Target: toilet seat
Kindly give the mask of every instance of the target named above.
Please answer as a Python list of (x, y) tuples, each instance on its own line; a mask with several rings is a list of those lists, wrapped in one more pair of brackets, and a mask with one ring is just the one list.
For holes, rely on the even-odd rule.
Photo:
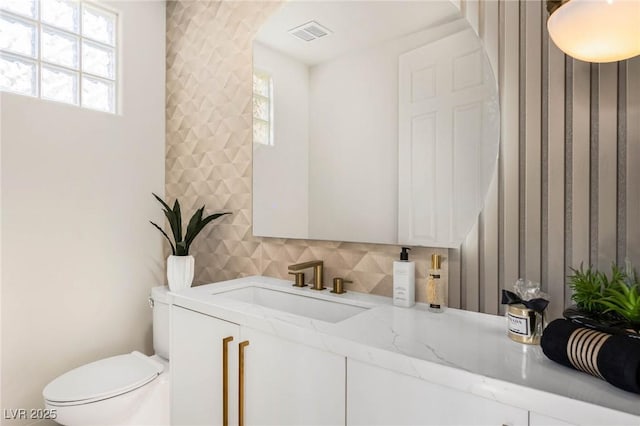
[(62, 375), (55, 379), (44, 388), (43, 393), (44, 398), (50, 405), (59, 406), (65, 406), (80, 405), (95, 402), (127, 393), (143, 386), (157, 378), (164, 368), (162, 364), (139, 352), (135, 351), (129, 354), (120, 355), (104, 359), (81, 366)]

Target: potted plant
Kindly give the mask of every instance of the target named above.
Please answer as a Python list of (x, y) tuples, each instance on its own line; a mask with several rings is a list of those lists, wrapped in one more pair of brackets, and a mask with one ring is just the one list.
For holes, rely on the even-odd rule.
[(154, 193), (153, 196), (161, 203), (165, 215), (170, 225), (174, 242), (161, 227), (152, 221), (149, 222), (162, 233), (169, 243), (173, 254), (167, 258), (167, 277), (170, 290), (175, 291), (190, 287), (193, 281), (194, 271), (194, 260), (193, 256), (189, 255), (189, 249), (195, 238), (204, 228), (207, 224), (220, 217), (231, 213), (230, 212), (216, 213), (210, 215), (203, 218), (204, 210), (204, 205), (195, 212), (189, 221), (183, 237), (181, 210), (179, 202), (176, 198), (173, 209), (158, 196)]
[(585, 270), (582, 265), (577, 269), (572, 269), (573, 275), (569, 276), (569, 286), (573, 290), (572, 299), (576, 304), (565, 310), (564, 316), (577, 323), (610, 333), (637, 334), (640, 329), (640, 284), (637, 276), (629, 263), (623, 272), (617, 265), (612, 264), (610, 277), (602, 272), (590, 267)]

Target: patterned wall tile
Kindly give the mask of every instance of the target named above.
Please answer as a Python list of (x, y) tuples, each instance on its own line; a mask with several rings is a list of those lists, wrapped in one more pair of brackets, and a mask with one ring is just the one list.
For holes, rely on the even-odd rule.
[[(169, 1), (167, 5), (167, 109), (166, 194), (169, 199), (179, 197), (187, 215), (205, 203), (208, 210), (226, 210), (234, 212), (207, 229), (194, 243), (192, 250), (196, 260), (195, 284), (201, 284), (257, 274), (289, 279), (287, 265), (309, 260), (322, 259), (325, 263), (325, 285), (329, 285), (333, 277), (340, 276), (355, 281), (345, 286), (349, 290), (392, 296), (392, 263), (399, 257), (399, 246), (253, 237), (251, 228), (252, 94), (252, 38), (262, 22), (279, 6), (279, 2), (197, 1)], [(447, 249), (416, 248), (412, 252), (412, 259), (416, 260), (417, 299), (424, 302), (428, 260), (433, 252), (446, 257)], [(446, 259), (443, 263), (442, 278), (448, 279)]]

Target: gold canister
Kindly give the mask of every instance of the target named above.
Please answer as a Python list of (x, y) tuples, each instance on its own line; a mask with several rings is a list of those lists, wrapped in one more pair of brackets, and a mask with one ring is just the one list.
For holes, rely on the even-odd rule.
[(522, 304), (509, 305), (506, 313), (508, 328), (508, 336), (513, 340), (520, 343), (535, 345), (539, 344), (544, 326), (544, 313), (540, 313), (526, 307)]

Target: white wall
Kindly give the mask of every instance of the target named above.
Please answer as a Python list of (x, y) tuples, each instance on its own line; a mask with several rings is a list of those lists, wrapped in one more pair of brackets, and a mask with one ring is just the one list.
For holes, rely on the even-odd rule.
[(253, 54), (254, 67), (271, 75), (274, 95), (273, 117), (274, 121), (274, 143), (271, 147), (254, 143), (253, 172), (253, 210), (253, 234), (259, 236), (272, 236), (301, 238), (308, 236), (308, 116), (309, 101), (308, 66), (262, 44), (254, 41)]
[[(162, 243), (160, 236), (148, 223), (149, 219), (162, 220), (161, 210), (149, 193), (164, 194), (165, 48), (165, 3), (159, 1), (107, 3), (121, 13), (122, 115), (112, 115), (6, 93), (1, 95), (1, 175), (2, 297), (1, 301), (2, 351), (2, 408), (42, 407), (41, 392), (45, 384), (67, 370), (96, 359), (134, 350), (151, 351), (151, 312), (146, 302), (150, 287), (164, 282)], [(11, 426), (30, 422), (4, 421)]]
[[(464, 20), (458, 20), (386, 42), (309, 68), (310, 106), (309, 155), (311, 159), (309, 169), (309, 213), (309, 237), (341, 241), (352, 241), (397, 244), (398, 164), (398, 55), (457, 32), (468, 25)], [(356, 214), (345, 214), (357, 207)]]

